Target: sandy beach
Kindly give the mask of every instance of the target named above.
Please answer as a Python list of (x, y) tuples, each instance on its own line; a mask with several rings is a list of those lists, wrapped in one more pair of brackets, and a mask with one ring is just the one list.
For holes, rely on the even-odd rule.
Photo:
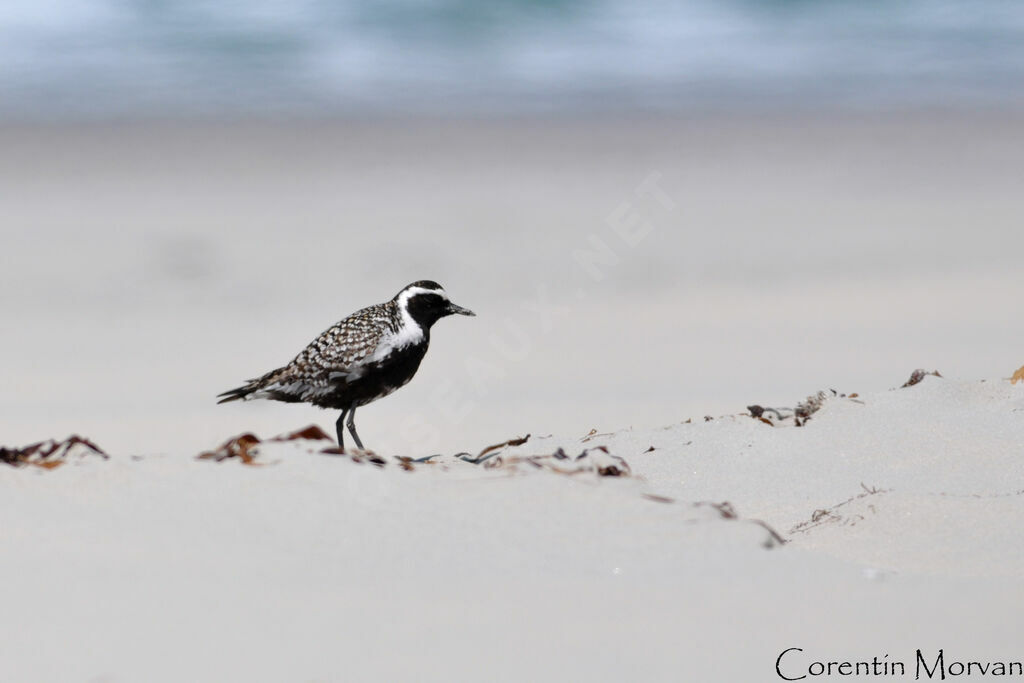
[(178, 680), (624, 680), (642, 669), (644, 680), (779, 680), (775, 662), (790, 648), (781, 669), (787, 676), (802, 676), (814, 662), (900, 661), (913, 679), (918, 649), (931, 667), (942, 649), (945, 663), (1017, 661), (1024, 558), (1018, 542), (1022, 492), (1016, 464), (1024, 431), (1024, 385), (999, 380), (967, 382), (928, 377), (916, 386), (828, 400), (804, 425), (743, 414), (609, 434), (532, 437), (520, 445), (491, 450), (479, 465), (448, 455), (408, 464), (384, 455), (378, 467), (361, 456), (320, 455), (329, 441), (266, 442), (253, 448), (249, 467), (236, 456), (219, 462), (175, 456), (76, 455), (57, 468), (0, 466), (3, 512), (2, 557), (7, 579), (0, 588), (7, 634), (0, 649), (0, 672), (5, 680), (173, 681)]
[[(1017, 174), (1024, 152), (1021, 118), (1011, 114), (812, 116), (737, 118), (259, 123), (11, 127), (0, 129), (3, 240), (0, 311), (11, 326), (0, 363), (9, 390), (0, 399), (0, 432), (12, 446), (83, 431), (116, 452), (196, 452), (226, 435), (252, 429), (276, 434), (313, 421), (330, 428), (334, 417), (303, 406), (249, 404), (213, 407), (214, 395), (286, 362), (324, 328), (360, 307), (388, 299), (409, 281), (434, 278), (479, 318), (443, 321), (417, 378), (397, 396), (361, 412), (366, 442), (380, 451), (419, 455), (467, 450), (513, 433), (576, 433), (662, 426), (689, 417), (735, 412), (752, 403), (786, 404), (826, 386), (849, 392), (882, 388), (912, 368), (925, 367), (964, 379), (996, 377), (1019, 365), (1024, 322), (1015, 312), (1024, 283)], [(641, 238), (622, 239), (623, 224)]]
[[(1024, 360), (1019, 173), (1024, 154), (1024, 120), (1016, 113), (915, 113), (898, 114), (464, 120), (97, 124), (0, 127), (0, 314), (6, 322), (0, 365), (0, 446), (16, 447), (78, 433), (110, 456), (80, 452), (58, 467), (0, 465), (1, 681), (621, 680), (779, 681), (778, 656), (788, 675), (803, 675), (814, 661), (900, 661), (912, 681), (917, 649), (933, 661), (1018, 662), (1024, 568), (1021, 445), (1024, 441), (1024, 384), (1008, 380)], [(439, 321), (423, 366), (407, 388), (360, 411), (359, 433), (383, 464), (322, 453), (324, 441), (261, 443), (252, 466), (195, 457), (246, 431), (265, 439), (314, 423), (331, 435), (336, 415), (305, 406), (261, 402), (216, 406), (214, 395), (286, 362), (326, 326), (422, 277), (438, 280), (478, 317)], [(822, 390), (826, 400), (801, 427), (790, 417), (797, 404)], [(473, 465), (457, 455), (528, 435)], [(914, 368), (942, 371), (901, 389)], [(757, 419), (750, 406), (780, 409)], [(610, 461), (623, 476), (600, 475)]]

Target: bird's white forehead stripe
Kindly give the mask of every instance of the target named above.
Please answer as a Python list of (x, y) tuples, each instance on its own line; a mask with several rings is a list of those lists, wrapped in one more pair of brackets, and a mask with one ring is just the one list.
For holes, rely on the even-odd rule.
[(445, 300), (450, 301), (450, 299), (444, 289), (431, 289), (420, 287), (410, 287), (402, 292), (399, 297), (399, 304), (404, 308), (410, 298), (419, 294), (432, 294), (437, 295)]

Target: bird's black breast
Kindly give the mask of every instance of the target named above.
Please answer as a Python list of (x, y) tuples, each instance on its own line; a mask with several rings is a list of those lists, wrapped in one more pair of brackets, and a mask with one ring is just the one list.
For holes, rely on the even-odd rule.
[(364, 405), (389, 394), (408, 383), (415, 374), (426, 352), (428, 345), (424, 339), (424, 343), (410, 345), (394, 350), (385, 358), (373, 363), (367, 363), (360, 371), (359, 376), (354, 378), (339, 378), (335, 385), (336, 389), (312, 401), (320, 407), (338, 409)]

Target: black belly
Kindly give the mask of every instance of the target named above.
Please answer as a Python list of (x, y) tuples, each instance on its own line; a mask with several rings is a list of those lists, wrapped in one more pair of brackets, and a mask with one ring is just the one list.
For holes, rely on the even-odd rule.
[(410, 381), (416, 372), (427, 348), (426, 344), (408, 346), (395, 351), (381, 362), (367, 366), (362, 376), (353, 381), (339, 381), (336, 390), (319, 397), (311, 402), (320, 407), (340, 410), (364, 405), (389, 394)]

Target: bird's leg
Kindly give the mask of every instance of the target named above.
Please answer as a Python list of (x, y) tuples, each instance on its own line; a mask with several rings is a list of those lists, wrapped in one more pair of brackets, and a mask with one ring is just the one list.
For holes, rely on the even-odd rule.
[[(355, 441), (357, 448), (364, 450), (363, 445), (356, 431), (354, 421), (356, 407), (349, 408), (349, 415), (347, 425), (350, 433)], [(339, 434), (340, 432), (340, 420), (339, 422)]]
[(343, 436), (344, 430), (344, 422), (346, 414), (348, 411), (348, 409), (344, 409), (336, 422), (336, 427), (339, 449), (344, 450)]

